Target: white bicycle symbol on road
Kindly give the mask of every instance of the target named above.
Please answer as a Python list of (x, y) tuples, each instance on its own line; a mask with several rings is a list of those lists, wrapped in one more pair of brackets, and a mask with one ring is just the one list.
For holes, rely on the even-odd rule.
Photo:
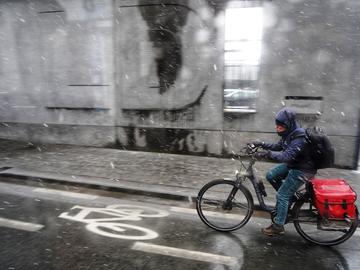
[(77, 205), (71, 208), (69, 212), (65, 212), (59, 215), (60, 218), (86, 223), (86, 228), (90, 231), (103, 236), (131, 240), (146, 240), (153, 239), (158, 237), (158, 233), (149, 229), (134, 225), (122, 223), (118, 221), (139, 221), (145, 218), (149, 218), (164, 217), (169, 215), (169, 213), (163, 210), (156, 209), (149, 207), (124, 204), (117, 204), (115, 205), (110, 205), (104, 208), (79, 206)]

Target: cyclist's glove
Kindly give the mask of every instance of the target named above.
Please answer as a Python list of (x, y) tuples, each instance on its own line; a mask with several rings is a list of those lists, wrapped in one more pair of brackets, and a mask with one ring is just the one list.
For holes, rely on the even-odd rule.
[(257, 159), (265, 159), (270, 157), (270, 151), (260, 151), (255, 153), (254, 152), (254, 157)]

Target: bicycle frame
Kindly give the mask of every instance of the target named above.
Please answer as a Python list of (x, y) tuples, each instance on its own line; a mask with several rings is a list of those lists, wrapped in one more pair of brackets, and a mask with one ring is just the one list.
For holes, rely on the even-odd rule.
[[(260, 209), (264, 211), (271, 212), (274, 210), (274, 207), (269, 206), (265, 204), (264, 197), (265, 197), (262, 192), (259, 185), (262, 181), (259, 180), (256, 176), (253, 169), (253, 165), (256, 163), (256, 159), (253, 157), (249, 155), (243, 155), (245, 156), (240, 156), (240, 158), (244, 158), (245, 157), (250, 159), (249, 164), (250, 165), (246, 166), (243, 160), (239, 159), (242, 168), (246, 169), (243, 173), (241, 169), (240, 168), (240, 172), (238, 171), (237, 171), (235, 176), (236, 178), (235, 182), (237, 187), (247, 180), (248, 178), (252, 185), (253, 187), (260, 206)], [(302, 197), (308, 195), (307, 187), (297, 191), (294, 195), (296, 198), (296, 200), (298, 200)]]
[[(261, 209), (269, 212), (273, 210), (274, 209), (268, 206), (267, 206), (264, 200), (264, 196), (261, 191), (259, 185), (260, 182), (254, 173), (253, 166), (255, 163), (255, 159), (252, 157), (250, 157), (249, 165), (247, 167), (244, 163), (243, 160), (239, 159), (241, 166), (240, 171), (236, 171), (236, 180), (235, 182), (237, 187), (247, 180), (248, 178), (252, 184), (259, 203)], [(246, 170), (244, 172), (242, 168)]]

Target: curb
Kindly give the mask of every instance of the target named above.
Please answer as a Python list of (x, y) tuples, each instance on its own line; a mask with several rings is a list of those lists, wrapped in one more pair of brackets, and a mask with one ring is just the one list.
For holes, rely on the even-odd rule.
[[(6, 176), (4, 177), (23, 179), (28, 181), (37, 182), (41, 181), (51, 183), (65, 184), (83, 186), (83, 187), (100, 189), (104, 190), (121, 192), (130, 194), (141, 195), (176, 200), (195, 202), (197, 195), (197, 191), (187, 188), (176, 186), (157, 185), (151, 184), (151, 185), (140, 182), (116, 179), (103, 178), (88, 176), (78, 176), (63, 174), (59, 174), (49, 173), (9, 167), (2, 167), (0, 170), (0, 176)], [(7, 181), (3, 179), (2, 181)]]
[[(46, 172), (35, 171), (10, 167), (0, 167), (0, 176), (8, 177), (8, 179), (0, 179), (0, 182), (13, 182), (9, 179), (15, 178), (38, 183), (41, 182), (62, 184), (66, 184), (76, 186), (80, 186), (88, 188), (98, 189), (117, 192), (121, 192), (129, 194), (139, 195), (180, 201), (186, 201), (192, 203), (196, 203), (198, 190), (177, 186), (160, 185), (154, 184), (149, 185), (142, 182), (138, 182), (125, 180), (104, 178), (88, 176), (77, 176), (65, 174), (58, 174)], [(256, 202), (254, 205), (254, 211), (264, 211)]]

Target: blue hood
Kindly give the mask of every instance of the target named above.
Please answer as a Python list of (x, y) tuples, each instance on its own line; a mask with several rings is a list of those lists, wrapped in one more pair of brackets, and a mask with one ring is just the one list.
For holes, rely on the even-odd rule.
[(280, 123), (282, 125), (286, 126), (287, 130), (283, 133), (278, 135), (282, 136), (286, 136), (291, 133), (296, 129), (300, 127), (299, 126), (296, 120), (296, 113), (292, 110), (288, 108), (283, 108), (276, 114), (275, 121), (276, 123)]

